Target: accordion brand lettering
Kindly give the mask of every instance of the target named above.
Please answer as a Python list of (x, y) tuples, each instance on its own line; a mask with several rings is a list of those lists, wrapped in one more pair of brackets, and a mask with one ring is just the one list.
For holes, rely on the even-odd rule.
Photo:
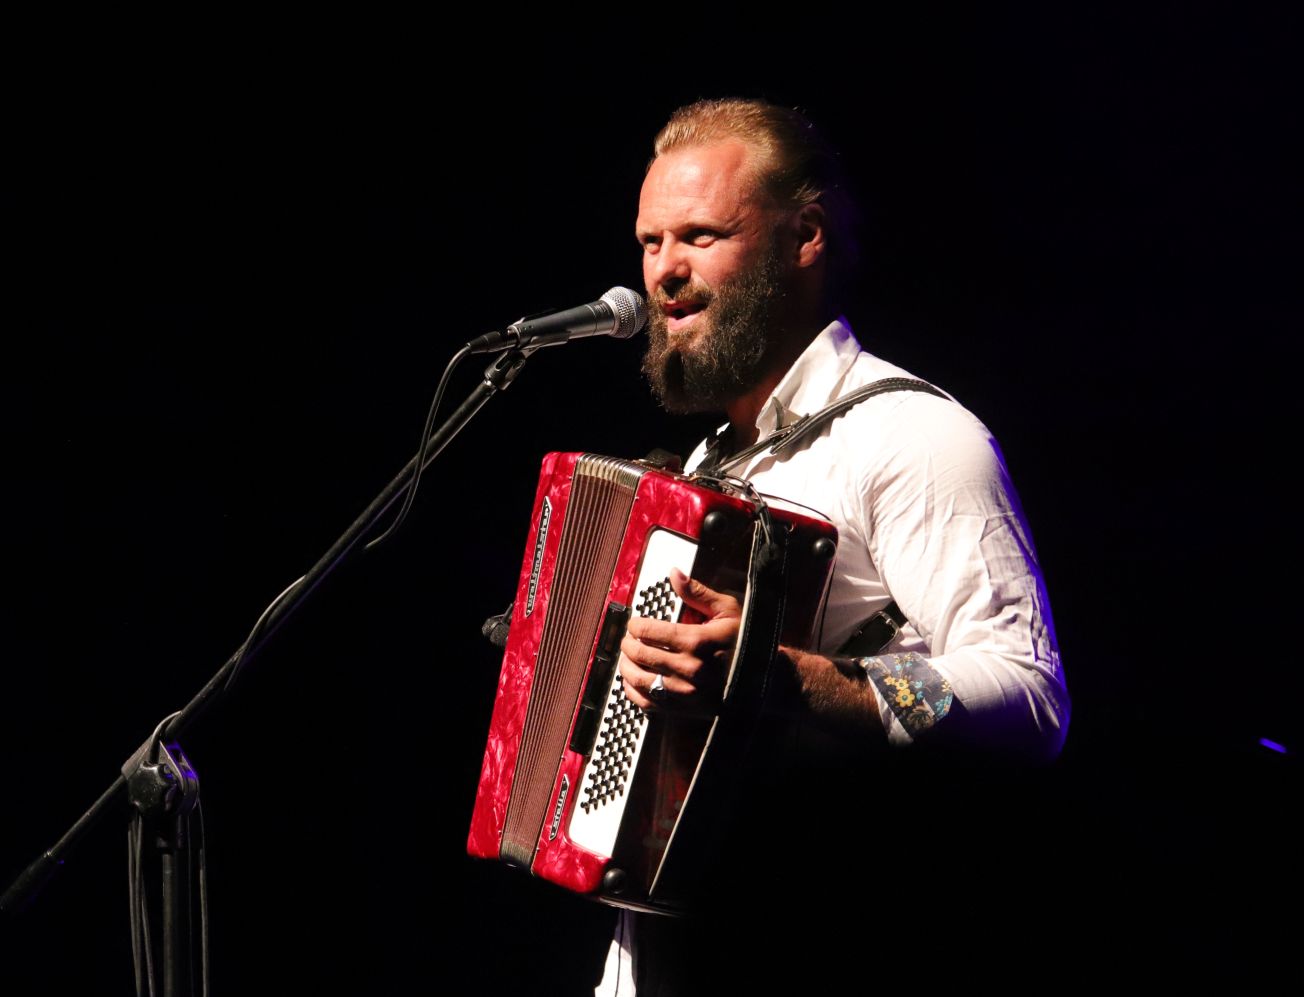
[(568, 794), (569, 781), (567, 776), (563, 774), (559, 793), (549, 831), (549, 840), (555, 840), (564, 811), (565, 802)]
[(540, 513), (540, 522), (534, 545), (533, 562), (528, 588), (525, 615), (529, 616), (533, 609), (538, 589), (538, 582), (541, 570), (543, 556), (551, 515), (551, 504), (546, 496), (543, 501)]

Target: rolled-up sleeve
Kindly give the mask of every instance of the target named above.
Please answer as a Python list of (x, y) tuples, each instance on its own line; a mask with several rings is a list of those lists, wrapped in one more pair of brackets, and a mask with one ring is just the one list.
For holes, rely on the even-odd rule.
[(1024, 758), (1054, 758), (1064, 742), (1070, 711), (1045, 584), (1029, 530), (1000, 449), (986, 428), (963, 408), (940, 398), (917, 396), (894, 413), (898, 420), (887, 461), (869, 467), (860, 483), (870, 553), (886, 587), (909, 621), (909, 628), (889, 653), (859, 661), (879, 695), (880, 715), (892, 743), (902, 745), (933, 737), (972, 743), (972, 747), (1013, 752)]

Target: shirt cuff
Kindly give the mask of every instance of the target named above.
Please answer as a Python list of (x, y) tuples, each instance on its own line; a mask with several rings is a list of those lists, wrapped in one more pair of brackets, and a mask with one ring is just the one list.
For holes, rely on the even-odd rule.
[(874, 685), (878, 696), (880, 713), (890, 744), (908, 744), (942, 720), (951, 709), (953, 694), (949, 681), (934, 668), (927, 659), (913, 652), (901, 654), (891, 654), (856, 659), (856, 663)]

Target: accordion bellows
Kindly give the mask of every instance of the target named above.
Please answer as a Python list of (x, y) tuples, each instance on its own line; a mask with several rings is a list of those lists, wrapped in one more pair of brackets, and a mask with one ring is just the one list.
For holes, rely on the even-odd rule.
[[(724, 802), (721, 777), (710, 777), (713, 755), (732, 761), (755, 725), (728, 708), (731, 687), (740, 679), (737, 657), (729, 664), (721, 714), (707, 718), (638, 710), (625, 696), (618, 669), (619, 645), (631, 614), (686, 621), (697, 619), (670, 588), (672, 567), (745, 601), (757, 507), (725, 482), (687, 477), (615, 457), (553, 453), (543, 462), (468, 840), (469, 854), (508, 862), (556, 884), (616, 905), (657, 911), (681, 908), (708, 856)], [(787, 595), (779, 635), (783, 643), (808, 646), (823, 605), (836, 546), (836, 529), (827, 522), (771, 505), (772, 523), (788, 532)]]

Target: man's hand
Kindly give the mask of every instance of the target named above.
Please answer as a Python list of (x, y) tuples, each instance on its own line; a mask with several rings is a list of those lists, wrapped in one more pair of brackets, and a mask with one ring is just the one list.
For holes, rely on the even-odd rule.
[[(708, 714), (715, 712), (723, 692), (726, 671), (740, 630), (741, 604), (734, 597), (719, 593), (673, 568), (670, 579), (672, 587), (685, 604), (705, 617), (704, 623), (675, 623), (643, 617), (632, 617), (623, 640), (619, 665), (627, 698), (643, 709), (661, 708)], [(659, 691), (650, 691), (660, 677)]]
[[(685, 604), (706, 618), (704, 623), (674, 623), (641, 617), (632, 617), (621, 645), (620, 669), (626, 695), (638, 707), (710, 715), (718, 711), (728, 665), (741, 628), (741, 604), (734, 597), (715, 591), (673, 569), (670, 583)], [(782, 645), (777, 652), (781, 664), (789, 670), (795, 683), (793, 707), (804, 709), (827, 728), (858, 736), (883, 734), (874, 689), (863, 670), (849, 662)], [(649, 693), (658, 677), (663, 691)]]

